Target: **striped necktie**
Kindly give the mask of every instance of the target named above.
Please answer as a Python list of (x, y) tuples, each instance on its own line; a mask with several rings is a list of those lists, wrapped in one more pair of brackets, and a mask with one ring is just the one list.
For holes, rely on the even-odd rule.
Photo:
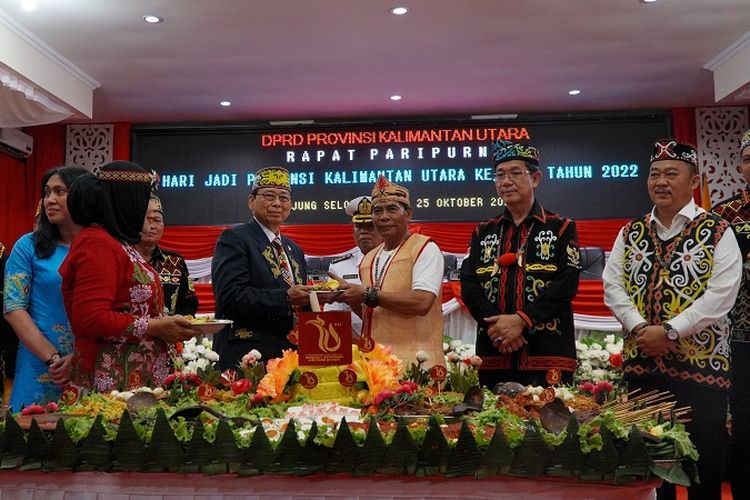
[(289, 263), (286, 255), (283, 249), (280, 238), (278, 236), (273, 240), (273, 244), (276, 252), (279, 265), (281, 270), (281, 274), (284, 280), (289, 286), (293, 286), (294, 282)]

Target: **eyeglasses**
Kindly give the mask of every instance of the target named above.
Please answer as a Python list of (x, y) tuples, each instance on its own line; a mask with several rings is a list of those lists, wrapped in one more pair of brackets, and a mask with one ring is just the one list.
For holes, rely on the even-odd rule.
[(275, 193), (266, 192), (262, 193), (257, 193), (255, 197), (260, 197), (268, 203), (273, 203), (278, 199), (281, 204), (287, 204), (291, 202), (291, 197), (285, 194), (277, 195)]
[(493, 174), (495, 181), (504, 181), (507, 177), (512, 181), (518, 180), (526, 174), (531, 172), (527, 170), (512, 170), (507, 172), (503, 171), (498, 171)]

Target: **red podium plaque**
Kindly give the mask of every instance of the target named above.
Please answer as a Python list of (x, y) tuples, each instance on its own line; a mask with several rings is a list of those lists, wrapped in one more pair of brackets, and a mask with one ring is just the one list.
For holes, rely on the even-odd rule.
[(299, 343), (298, 348), (300, 365), (324, 366), (350, 364), (352, 360), (352, 350), (351, 313), (347, 311), (333, 311), (329, 312), (299, 312), (299, 322), (297, 326), (299, 333)]

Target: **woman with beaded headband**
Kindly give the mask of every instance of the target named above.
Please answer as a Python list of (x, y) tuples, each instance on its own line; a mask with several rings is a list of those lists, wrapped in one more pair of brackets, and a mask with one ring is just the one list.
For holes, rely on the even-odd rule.
[(35, 216), (35, 230), (21, 237), (14, 246), (5, 268), (4, 293), (4, 313), (20, 342), (16, 356), (14, 383), (10, 400), (11, 409), (15, 412), (28, 405), (58, 399), (61, 393), (61, 386), (68, 381), (74, 338), (66, 315), (60, 290), (61, 280), (58, 269), (69, 251), (69, 247), (81, 228), (72, 218), (67, 209), (66, 201), (70, 185), (79, 177), (89, 173), (81, 167), (59, 167), (48, 170), (42, 178), (40, 211)]
[(76, 338), (76, 350), (71, 377), (72, 388), (63, 398), (75, 399), (82, 390), (94, 389), (100, 391), (122, 390), (145, 385), (159, 386), (169, 371), (168, 344), (185, 340), (199, 333), (182, 315), (162, 317), (164, 303), (163, 294), (158, 275), (132, 245), (139, 242), (155, 176), (135, 163), (117, 161), (104, 166), (97, 176), (89, 175), (80, 178), (73, 184), (68, 200), (69, 209), (74, 220), (84, 227), (61, 268), (65, 304)]

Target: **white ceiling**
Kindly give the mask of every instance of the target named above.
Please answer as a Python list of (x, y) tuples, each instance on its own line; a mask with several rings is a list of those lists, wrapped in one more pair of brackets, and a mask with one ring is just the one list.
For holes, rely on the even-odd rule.
[[(31, 13), (21, 9), (22, 0), (0, 0), (1, 9), (102, 85), (94, 91), (93, 122), (143, 122), (326, 119), (637, 109), (714, 105), (712, 72), (702, 67), (750, 31), (750, 0), (660, 0), (652, 5), (633, 0), (71, 0), (37, 0), (38, 8)], [(388, 8), (400, 4), (410, 7), (412, 12), (399, 18), (390, 14)], [(162, 24), (149, 25), (140, 20), (147, 13), (164, 17)], [(234, 103), (227, 109), (217, 105), (224, 98)], [(573, 98), (566, 93), (575, 87), (583, 93)], [(392, 93), (404, 96), (399, 102), (389, 100)], [(722, 104), (749, 104), (731, 100)]]

